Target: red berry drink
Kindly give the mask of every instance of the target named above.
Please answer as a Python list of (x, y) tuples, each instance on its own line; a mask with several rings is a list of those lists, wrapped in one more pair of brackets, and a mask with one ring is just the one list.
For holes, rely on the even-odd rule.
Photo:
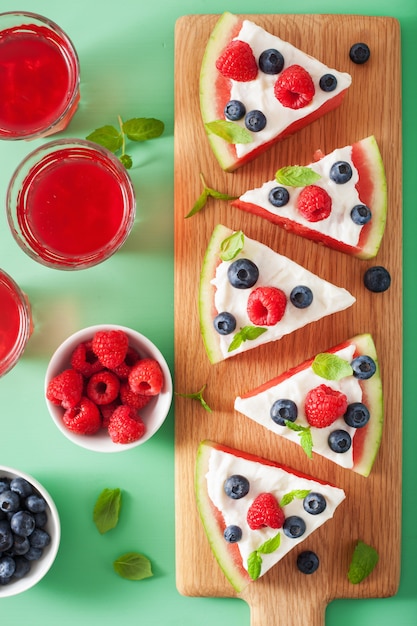
[(77, 54), (70, 40), (58, 25), (46, 18), (32, 13), (17, 12), (0, 13), (0, 85), (1, 89), (0, 108), (0, 139), (27, 139), (49, 135), (61, 131), (67, 126), (75, 112), (80, 97), (79, 90), (79, 64)]
[(48, 266), (58, 269), (83, 269), (100, 263), (113, 254), (125, 241), (133, 225), (135, 217), (135, 197), (132, 183), (124, 166), (110, 151), (90, 141), (69, 139), (48, 143), (31, 153), (19, 166), (13, 176), (8, 189), (7, 200), (8, 219), (14, 237), (25, 252), (34, 259)]
[(32, 322), (30, 308), (28, 300), (26, 296), (11, 277), (1, 269), (0, 271), (0, 376), (6, 374), (16, 363), (22, 354), (32, 331)]

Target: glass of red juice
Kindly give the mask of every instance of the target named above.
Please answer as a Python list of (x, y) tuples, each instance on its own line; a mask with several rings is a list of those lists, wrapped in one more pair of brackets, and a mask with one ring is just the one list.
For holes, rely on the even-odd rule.
[(7, 215), (12, 234), (22, 249), (32, 258), (45, 265), (56, 269), (69, 270), (84, 269), (98, 264), (107, 259), (121, 247), (127, 238), (134, 224), (136, 209), (134, 188), (126, 169), (119, 159), (108, 150), (90, 141), (79, 139), (63, 139), (49, 142), (38, 148), (27, 156), (17, 168), (10, 182), (7, 193)]
[(23, 353), (33, 329), (30, 305), (27, 297), (13, 279), (4, 271), (0, 269), (0, 377), (12, 369), (20, 357)]
[(75, 112), (80, 98), (79, 86), (80, 71), (77, 53), (71, 41), (58, 25), (47, 18), (30, 12), (7, 12), (0, 15), (0, 139), (29, 139), (46, 136), (61, 131), (66, 128)]

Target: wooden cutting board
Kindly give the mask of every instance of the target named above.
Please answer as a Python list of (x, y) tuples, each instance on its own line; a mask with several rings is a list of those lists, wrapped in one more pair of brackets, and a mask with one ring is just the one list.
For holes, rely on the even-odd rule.
[[(251, 607), (251, 626), (317, 626), (324, 623), (325, 607), (332, 599), (386, 597), (396, 593), (400, 568), (402, 395), (402, 187), (400, 31), (394, 18), (332, 15), (260, 15), (247, 17), (327, 64), (352, 74), (353, 83), (341, 107), (278, 145), (252, 163), (230, 175), (222, 171), (208, 146), (199, 111), (199, 71), (205, 46), (218, 15), (193, 15), (180, 18), (176, 26), (175, 69), (175, 389), (177, 393), (194, 393), (206, 385), (204, 397), (213, 412), (206, 411), (197, 401), (175, 396), (176, 526), (177, 587), (184, 596), (236, 596), (213, 556), (198, 515), (194, 495), (194, 471), (197, 446), (202, 439), (209, 439), (278, 461), (342, 487), (348, 496), (333, 518), (302, 544), (320, 553), (321, 566), (313, 576), (302, 576), (297, 570), (291, 553), (240, 595)], [(366, 479), (316, 456), (310, 461), (301, 448), (276, 436), (233, 410), (234, 397), (315, 354), (361, 332), (372, 332), (379, 356), (385, 400), (385, 422), (381, 447), (371, 475)], [(272, 343), (211, 366), (200, 335), (198, 315), (198, 283), (203, 256), (214, 226), (219, 223), (241, 230), (354, 294), (357, 300), (354, 306)], [(233, 209), (228, 202), (210, 199), (203, 210), (189, 219), (184, 219), (202, 190), (200, 172), (210, 187), (236, 196), (272, 177), (281, 165), (308, 163), (317, 147), (326, 153), (370, 135), (374, 134), (381, 150), (387, 174), (389, 210), (386, 230), (378, 256), (372, 261), (358, 260), (289, 234), (258, 217)], [(358, 538), (375, 546), (381, 558), (374, 572), (359, 585), (349, 584), (346, 575), (354, 546)], [(392, 277), (391, 289), (381, 294), (370, 293), (363, 285), (363, 272), (372, 265), (385, 265)], [(372, 56), (366, 65), (354, 65), (347, 55), (351, 45), (361, 40), (369, 44)]]

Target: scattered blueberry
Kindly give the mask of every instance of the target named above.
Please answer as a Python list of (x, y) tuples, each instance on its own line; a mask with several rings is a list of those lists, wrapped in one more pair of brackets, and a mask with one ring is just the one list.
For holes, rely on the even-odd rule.
[(285, 426), (285, 420), (293, 422), (296, 420), (298, 413), (297, 405), (291, 400), (287, 399), (280, 399), (275, 401), (271, 407), (270, 412), (270, 416), (273, 421), (278, 425)]
[(259, 66), (262, 72), (272, 75), (278, 74), (282, 71), (284, 64), (284, 57), (278, 50), (274, 49), (268, 49), (263, 51), (259, 58)]
[(243, 103), (237, 100), (230, 100), (225, 106), (224, 113), (226, 118), (231, 121), (237, 121), (241, 119), (245, 116), (246, 109)]
[(363, 225), (367, 223), (371, 220), (372, 216), (371, 210), (366, 205), (360, 204), (354, 206), (351, 211), (351, 218), (354, 223), (358, 225)]
[(349, 163), (345, 161), (338, 161), (333, 164), (330, 170), (330, 177), (335, 183), (340, 184), (345, 184), (351, 179), (352, 175), (352, 169)]
[(313, 298), (313, 293), (311, 289), (307, 286), (303, 285), (299, 285), (294, 287), (290, 294), (290, 300), (293, 305), (297, 308), (303, 309), (311, 305)]
[(235, 331), (236, 325), (236, 321), (235, 317), (231, 314), (227, 312), (222, 312), (217, 315), (213, 321), (214, 326), (216, 331), (222, 335), (227, 335)]
[(376, 363), (370, 356), (366, 355), (360, 355), (351, 361), (351, 365), (353, 372), (353, 376), (358, 379), (365, 380), (371, 378), (375, 374), (376, 370)]
[(363, 278), (365, 287), (370, 291), (379, 293), (386, 291), (390, 287), (391, 281), (391, 277), (387, 269), (381, 266), (375, 266), (369, 268), (365, 273)]
[(330, 92), (336, 89), (337, 85), (337, 81), (336, 77), (332, 74), (328, 73), (330, 74), (325, 74), (320, 78), (319, 85), (321, 89), (325, 92)]
[(351, 445), (351, 438), (348, 432), (342, 429), (338, 429), (331, 432), (328, 438), (328, 443), (331, 450), (337, 453), (345, 453), (350, 449)]
[(368, 409), (363, 403), (359, 402), (355, 402), (348, 405), (347, 410), (344, 416), (344, 419), (347, 425), (356, 428), (361, 428), (365, 426), (368, 422), (370, 418), (370, 414)]
[(302, 552), (298, 555), (297, 560), (297, 566), (300, 571), (305, 574), (312, 574), (318, 569), (319, 565), (319, 559), (316, 553), (312, 551), (307, 550), (307, 551)]
[(233, 499), (240, 499), (244, 497), (248, 494), (249, 490), (249, 482), (246, 477), (237, 474), (231, 476), (225, 481), (224, 488), (226, 494)]
[(264, 129), (266, 125), (266, 117), (261, 111), (257, 110), (252, 110), (247, 113), (245, 117), (245, 124), (247, 129), (254, 132), (258, 132)]
[(298, 516), (294, 515), (286, 518), (283, 526), (283, 530), (284, 534), (290, 538), (298, 538), (303, 535), (306, 529), (306, 525), (303, 519)]
[(349, 52), (349, 56), (352, 61), (357, 64), (363, 64), (369, 60), (370, 56), (370, 50), (367, 44), (362, 42), (353, 44)]
[(228, 269), (228, 279), (232, 286), (239, 289), (245, 289), (253, 287), (259, 278), (259, 270), (255, 263), (248, 259), (242, 258), (244, 259), (238, 259), (231, 264)]
[(224, 536), (225, 540), (229, 543), (236, 543), (240, 541), (242, 537), (242, 531), (240, 527), (236, 525), (230, 525), (225, 529), (224, 534)]
[(269, 192), (268, 199), (271, 204), (276, 207), (280, 207), (285, 206), (288, 202), (290, 197), (288, 190), (284, 187), (278, 186), (275, 187)]
[(326, 509), (327, 503), (325, 498), (322, 494), (315, 492), (311, 492), (303, 499), (303, 507), (306, 512), (313, 515), (317, 515), (321, 513)]

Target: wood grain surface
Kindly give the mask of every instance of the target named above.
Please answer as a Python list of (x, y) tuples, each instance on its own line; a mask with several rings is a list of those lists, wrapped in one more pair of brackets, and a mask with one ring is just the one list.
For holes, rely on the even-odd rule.
[[(400, 569), (402, 393), (402, 190), (400, 30), (394, 18), (330, 15), (257, 15), (248, 18), (331, 66), (352, 74), (352, 84), (341, 107), (279, 144), (251, 163), (231, 175), (222, 171), (208, 145), (199, 111), (199, 71), (205, 46), (218, 15), (192, 15), (179, 18), (176, 28), (175, 84), (175, 392), (194, 393), (206, 385), (204, 396), (213, 412), (206, 411), (197, 401), (176, 395), (175, 406), (176, 550), (178, 590), (184, 595), (230, 597), (236, 595), (214, 558), (197, 513), (194, 492), (194, 473), (196, 453), (200, 440), (209, 439), (272, 459), (344, 488), (347, 497), (332, 519), (301, 545), (319, 552), (322, 565), (313, 576), (302, 576), (297, 570), (292, 552), (240, 595), (251, 605), (251, 626), (317, 626), (324, 623), (325, 607), (334, 598), (386, 597), (396, 593)], [(288, 442), (234, 411), (234, 397), (314, 355), (360, 332), (371, 332), (378, 351), (384, 389), (385, 419), (381, 449), (368, 479), (338, 467), (317, 455), (310, 461), (300, 447)], [(328, 280), (348, 289), (357, 299), (353, 307), (308, 326), (279, 341), (254, 349), (213, 366), (209, 363), (200, 334), (198, 314), (198, 284), (204, 253), (214, 226), (221, 223), (233, 229), (240, 229)], [(236, 196), (272, 177), (281, 165), (308, 163), (317, 147), (326, 153), (359, 140), (374, 133), (383, 156), (388, 182), (388, 217), (386, 230), (378, 256), (369, 262), (356, 259), (292, 235), (258, 217), (233, 209), (228, 202), (211, 199), (202, 211), (189, 219), (184, 219), (202, 190), (200, 172), (210, 187)], [(358, 538), (375, 546), (381, 558), (374, 572), (359, 585), (349, 584), (346, 574), (354, 546)], [(385, 265), (392, 277), (391, 289), (381, 294), (370, 293), (363, 285), (363, 272), (372, 265)], [(364, 65), (354, 65), (347, 56), (351, 45), (361, 40), (369, 44), (372, 58)]]

